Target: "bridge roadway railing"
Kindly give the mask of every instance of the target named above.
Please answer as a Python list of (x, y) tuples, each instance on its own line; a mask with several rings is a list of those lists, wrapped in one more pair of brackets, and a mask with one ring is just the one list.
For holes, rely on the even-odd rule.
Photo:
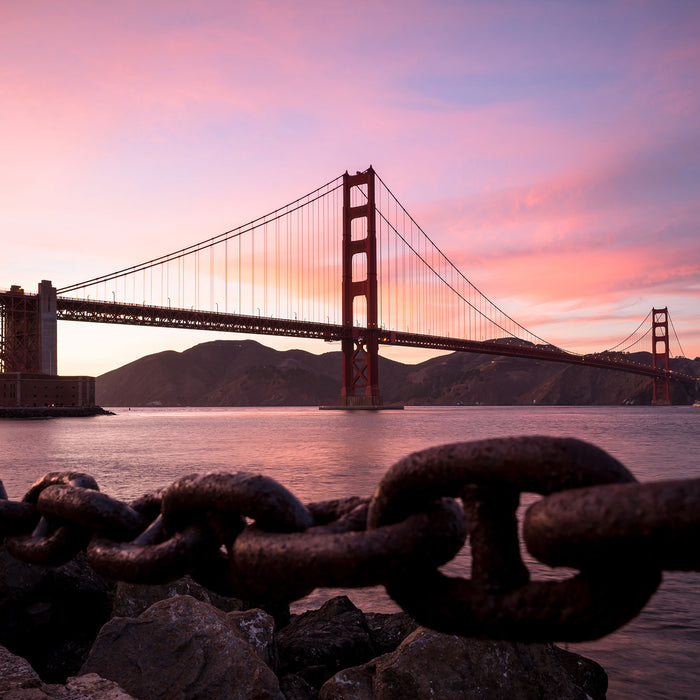
[(282, 336), (289, 336), (338, 341), (342, 339), (342, 326), (335, 324), (237, 314), (224, 312), (146, 305), (63, 297), (57, 297), (57, 317), (62, 320), (191, 329)]
[[(302, 337), (330, 341), (341, 341), (348, 333), (341, 324), (336, 324), (237, 314), (222, 312), (136, 304), (65, 297), (57, 297), (57, 317), (63, 320), (206, 330), (280, 336)], [(376, 330), (380, 344), (537, 359), (576, 365), (612, 369), (652, 377), (663, 378), (668, 376), (665, 370), (632, 361), (614, 353), (575, 354), (550, 345), (544, 346), (530, 344), (516, 338), (480, 341), (380, 329)], [(668, 375), (671, 380), (692, 384), (697, 382), (698, 378), (671, 370)], [(353, 337), (367, 335), (368, 329), (356, 327), (350, 331)]]
[(587, 354), (572, 353), (550, 345), (534, 345), (516, 338), (506, 338), (494, 340), (479, 341), (447, 337), (437, 337), (406, 332), (387, 332), (381, 331), (379, 340), (380, 344), (386, 344), (454, 351), (468, 352), (525, 358), (617, 370), (652, 377), (663, 378), (667, 377), (672, 380), (694, 385), (700, 378), (671, 370), (667, 372), (663, 369), (657, 368), (627, 359), (619, 354), (606, 352)]

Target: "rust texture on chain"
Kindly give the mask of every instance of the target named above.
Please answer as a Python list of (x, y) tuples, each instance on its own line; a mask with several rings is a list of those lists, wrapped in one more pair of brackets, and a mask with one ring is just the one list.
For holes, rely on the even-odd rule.
[[(580, 641), (605, 636), (637, 615), (657, 588), (664, 570), (700, 571), (700, 479), (639, 484), (624, 466), (600, 448), (572, 438), (529, 436), (451, 444), (427, 449), (404, 457), (387, 471), (371, 499), (356, 496), (304, 505), (281, 484), (265, 476), (246, 473), (193, 474), (127, 505), (100, 492), (92, 476), (75, 472), (51, 472), (32, 485), (21, 502), (10, 501), (0, 481), (0, 535), (12, 557), (31, 563), (60, 566), (84, 550), (91, 567), (106, 578), (135, 583), (164, 583), (187, 574), (220, 594), (273, 603), (289, 603), (320, 587), (350, 588), (383, 585), (391, 597), (420, 623), (440, 631), (462, 635), (522, 641)], [(439, 570), (461, 551), (468, 537), (471, 553), (471, 578), (448, 576)], [(521, 554), (523, 545), (549, 575), (532, 581)], [(522, 544), (518, 534), (518, 513), (522, 493), (540, 494), (524, 514)], [(573, 576), (554, 567), (575, 568)]]

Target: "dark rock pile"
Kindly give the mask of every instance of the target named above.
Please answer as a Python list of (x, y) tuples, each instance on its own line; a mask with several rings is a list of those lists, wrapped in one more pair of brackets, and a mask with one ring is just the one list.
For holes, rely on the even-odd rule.
[(334, 598), (317, 610), (294, 616), (275, 610), (274, 615), (240, 601), (218, 596), (187, 578), (164, 586), (113, 585), (98, 578), (82, 558), (56, 569), (20, 564), (0, 550), (0, 678), (0, 700), (178, 699), (203, 698), (267, 698), (279, 700), (507, 697), (605, 698), (608, 678), (598, 664), (550, 645), (484, 641), (442, 634), (419, 626), (403, 612), (392, 615), (363, 613), (345, 596)]

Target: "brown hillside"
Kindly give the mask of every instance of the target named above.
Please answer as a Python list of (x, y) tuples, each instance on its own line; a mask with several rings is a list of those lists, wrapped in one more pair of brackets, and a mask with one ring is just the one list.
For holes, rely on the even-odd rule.
[[(183, 352), (168, 351), (147, 356), (98, 377), (96, 382), (98, 403), (103, 406), (256, 406), (319, 405), (335, 403), (340, 393), (341, 357), (339, 351), (318, 355), (298, 350), (280, 352), (250, 340), (240, 341), (216, 341), (197, 345)], [(650, 404), (652, 383), (647, 378), (627, 373), (531, 360), (453, 352), (416, 365), (407, 365), (380, 357), (380, 388), (384, 402), (411, 405), (581, 405)], [(672, 368), (700, 375), (700, 359), (693, 361), (682, 359), (672, 360)], [(695, 397), (682, 385), (673, 385), (673, 403), (692, 403)], [(649, 362), (649, 354), (641, 353), (635, 360)]]

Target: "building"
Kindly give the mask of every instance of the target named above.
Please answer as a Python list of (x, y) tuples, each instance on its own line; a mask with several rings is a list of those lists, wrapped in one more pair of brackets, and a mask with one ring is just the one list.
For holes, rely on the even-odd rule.
[(37, 373), (17, 372), (0, 373), (0, 407), (22, 408), (29, 407), (95, 407), (95, 378), (86, 376), (61, 376)]

